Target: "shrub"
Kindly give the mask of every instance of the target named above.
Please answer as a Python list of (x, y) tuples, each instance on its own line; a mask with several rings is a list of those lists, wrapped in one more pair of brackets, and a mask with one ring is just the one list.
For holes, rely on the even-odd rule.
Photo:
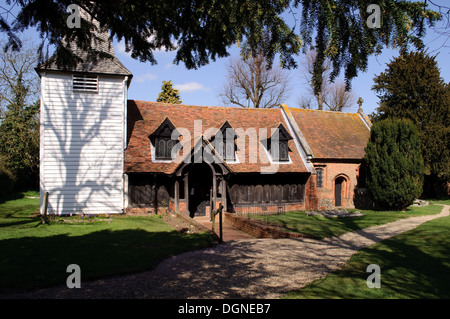
[(0, 197), (11, 194), (14, 189), (16, 179), (14, 175), (6, 166), (4, 157), (0, 157)]
[(387, 119), (375, 123), (372, 127), (370, 139), (366, 148), (366, 154), (365, 158), (368, 167), (367, 176), (367, 187), (372, 198), (377, 206), (383, 209), (394, 209), (392, 210), (404, 209), (413, 203), (414, 200), (421, 195), (423, 185), (424, 165), (421, 153), (421, 146), (416, 126), (410, 120), (402, 119)]

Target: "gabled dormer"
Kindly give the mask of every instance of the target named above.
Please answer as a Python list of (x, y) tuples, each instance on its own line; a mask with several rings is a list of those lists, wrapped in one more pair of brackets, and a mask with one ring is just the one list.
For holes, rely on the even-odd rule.
[(173, 153), (174, 147), (178, 144), (178, 140), (172, 139), (172, 136), (179, 136), (179, 134), (175, 127), (169, 119), (170, 118), (166, 118), (153, 133), (149, 136), (151, 143), (154, 148), (154, 154), (152, 151), (152, 154), (156, 160), (172, 160), (174, 152)]
[(235, 142), (238, 137), (237, 133), (229, 123), (230, 122), (226, 121), (225, 122), (215, 135), (209, 140), (213, 145), (215, 149), (219, 154), (225, 161), (233, 162), (236, 161), (236, 152), (237, 148)]
[(269, 153), (274, 161), (285, 162), (289, 161), (289, 151), (290, 151), (289, 147), (288, 142), (293, 139), (293, 138), (281, 122), (278, 127), (274, 130), (272, 134), (267, 140), (265, 144)]

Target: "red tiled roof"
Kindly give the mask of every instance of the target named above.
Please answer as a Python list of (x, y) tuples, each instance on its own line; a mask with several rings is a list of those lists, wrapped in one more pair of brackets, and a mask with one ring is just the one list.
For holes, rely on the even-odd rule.
[[(125, 172), (155, 172), (171, 174), (182, 164), (181, 157), (170, 163), (162, 162), (156, 162), (152, 159), (149, 135), (153, 133), (166, 118), (183, 134), (180, 129), (184, 128), (190, 132), (191, 140), (182, 142), (182, 146), (189, 142), (192, 149), (199, 139), (201, 135), (194, 132), (194, 121), (200, 120), (203, 135), (208, 139), (218, 131), (223, 125), (227, 121), (240, 137), (253, 130), (257, 133), (258, 142), (253, 146), (246, 137), (245, 150), (245, 158), (241, 156), (243, 149), (237, 152), (239, 163), (226, 163), (227, 167), (233, 172), (259, 173), (263, 170), (271, 167), (263, 145), (260, 141), (272, 135), (272, 129), (277, 129), (281, 122), (289, 132), (288, 126), (283, 117), (281, 108), (273, 109), (251, 109), (232, 107), (193, 106), (129, 100), (128, 105), (128, 144), (125, 154)], [(272, 167), (277, 172), (308, 172), (293, 140), (289, 140), (289, 156), (291, 161), (287, 164), (283, 163)], [(184, 154), (184, 150), (180, 152), (185, 155), (191, 152)], [(259, 134), (265, 132), (266, 136)]]
[(313, 110), (294, 108), (288, 108), (296, 122), (312, 151), (315, 159), (363, 159), (365, 152), (365, 148), (370, 136), (370, 132), (368, 128), (361, 118), (359, 113), (349, 113), (325, 111)]

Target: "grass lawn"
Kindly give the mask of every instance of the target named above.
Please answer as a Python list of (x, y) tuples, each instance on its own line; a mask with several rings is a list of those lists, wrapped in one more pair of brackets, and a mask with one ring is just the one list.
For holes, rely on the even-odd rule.
[[(443, 217), (423, 224), (415, 229), (394, 237), (362, 250), (353, 256), (341, 270), (327, 276), (323, 279), (314, 282), (301, 290), (289, 293), (284, 297), (291, 299), (297, 298), (308, 299), (326, 298), (330, 299), (334, 298), (357, 299), (361, 298), (374, 299), (407, 299), (411, 298), (416, 299), (450, 299), (450, 217)], [(367, 288), (366, 280), (371, 273), (366, 272), (367, 266), (371, 264), (376, 264), (380, 266), (381, 274), (381, 288)]]
[[(41, 224), (40, 217), (31, 217), (32, 214), (39, 210), (39, 193), (29, 192), (15, 198), (0, 199), (0, 293), (15, 290), (38, 288), (52, 285), (65, 284), (69, 275), (66, 271), (68, 264), (79, 264), (82, 280), (111, 275), (149, 269), (164, 258), (186, 251), (210, 246), (212, 242), (209, 234), (181, 234), (168, 225), (158, 216), (149, 217), (135, 216), (111, 216), (112, 220), (93, 219), (90, 223), (73, 222), (75, 223), (55, 222), (51, 224)], [(80, 221), (78, 217), (71, 220)], [(37, 197), (28, 199), (26, 196)]]
[(379, 225), (395, 221), (404, 218), (423, 215), (438, 214), (441, 210), (443, 206), (434, 205), (430, 205), (425, 207), (413, 207), (409, 208), (405, 211), (382, 211), (358, 210), (366, 215), (361, 217), (341, 218), (329, 218), (321, 216), (307, 216), (305, 212), (290, 212), (280, 215), (258, 216), (251, 216), (251, 218), (256, 218), (270, 223), (274, 223), (282, 226), (285, 230), (314, 236), (320, 239), (333, 236), (337, 236), (350, 231), (354, 231), (372, 226)]

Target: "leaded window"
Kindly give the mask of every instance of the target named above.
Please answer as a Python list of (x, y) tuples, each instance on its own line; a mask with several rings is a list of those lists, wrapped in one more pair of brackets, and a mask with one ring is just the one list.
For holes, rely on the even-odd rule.
[(285, 128), (281, 124), (268, 141), (268, 145), (267, 145), (272, 157), (276, 161), (283, 161), (281, 162), (289, 161), (289, 146), (288, 142), (292, 138)]
[(226, 161), (236, 161), (235, 151), (236, 153), (236, 147), (235, 140), (237, 137), (236, 133), (227, 120), (217, 134), (212, 138), (212, 142), (216, 150), (222, 158)]
[(279, 144), (280, 150), (279, 154), (280, 156), (280, 161), (287, 161), (289, 160), (288, 151), (288, 145), (287, 141), (280, 141), (280, 146)]
[(172, 160), (176, 150), (174, 149), (178, 142), (177, 140), (173, 140), (173, 134), (176, 130), (175, 128), (168, 118), (166, 119), (153, 134), (149, 136), (151, 141), (154, 146), (155, 150), (155, 159), (160, 160)]
[(155, 148), (155, 152), (156, 158), (157, 159), (167, 160), (172, 159), (172, 150), (174, 145), (174, 141), (169, 138), (165, 137), (159, 137), (158, 136), (157, 141)]
[(316, 168), (317, 180), (317, 187), (323, 187), (323, 168)]

